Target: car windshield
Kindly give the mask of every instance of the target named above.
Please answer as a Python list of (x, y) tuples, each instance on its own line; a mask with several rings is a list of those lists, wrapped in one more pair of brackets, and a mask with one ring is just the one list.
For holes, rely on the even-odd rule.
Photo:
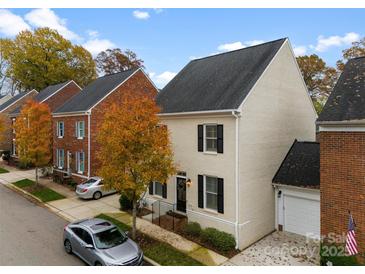
[(98, 180), (94, 179), (90, 179), (88, 180), (82, 184), (82, 185), (87, 187), (92, 185)]
[(118, 228), (115, 227), (98, 233), (94, 234), (96, 247), (100, 249), (106, 249), (114, 247), (123, 243), (127, 240), (127, 238), (125, 234), (121, 232)]

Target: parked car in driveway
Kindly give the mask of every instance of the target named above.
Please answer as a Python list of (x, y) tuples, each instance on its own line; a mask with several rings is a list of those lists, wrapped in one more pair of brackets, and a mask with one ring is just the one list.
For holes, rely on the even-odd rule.
[(93, 199), (97, 200), (106, 195), (116, 193), (116, 191), (112, 189), (113, 190), (108, 190), (104, 189), (103, 184), (103, 182), (102, 178), (98, 177), (91, 177), (90, 179), (81, 184), (77, 186), (76, 191), (76, 193), (79, 198), (86, 199)]
[(110, 222), (99, 218), (94, 218), (73, 222), (65, 226), (64, 231), (63, 240), (65, 251), (70, 254), (74, 254), (78, 256), (88, 264), (98, 266), (104, 265), (111, 266), (123, 266), (142, 265), (143, 261), (143, 252), (133, 240), (129, 239), (127, 234)]

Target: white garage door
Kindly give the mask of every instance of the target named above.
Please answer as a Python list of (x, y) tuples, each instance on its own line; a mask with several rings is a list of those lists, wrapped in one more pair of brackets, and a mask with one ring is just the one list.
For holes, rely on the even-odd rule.
[(307, 236), (308, 233), (312, 234), (311, 237), (319, 238), (320, 232), (320, 202), (316, 200), (309, 199), (286, 195), (284, 195), (284, 230), (290, 232), (299, 234)]

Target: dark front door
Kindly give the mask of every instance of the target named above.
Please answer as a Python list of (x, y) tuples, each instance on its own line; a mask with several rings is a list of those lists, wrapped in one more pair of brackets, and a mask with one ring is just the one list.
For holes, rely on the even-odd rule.
[(186, 179), (184, 178), (177, 177), (177, 210), (182, 212), (186, 212)]

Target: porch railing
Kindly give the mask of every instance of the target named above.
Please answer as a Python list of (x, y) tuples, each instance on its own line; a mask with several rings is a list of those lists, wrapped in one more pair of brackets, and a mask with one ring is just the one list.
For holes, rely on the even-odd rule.
[(152, 213), (152, 220), (151, 218), (152, 223), (158, 225), (163, 228), (168, 229), (166, 230), (177, 231), (183, 229), (184, 224), (188, 221), (187, 220), (186, 216), (176, 211), (176, 204), (174, 204), (167, 202), (159, 200), (155, 200), (151, 205)]

